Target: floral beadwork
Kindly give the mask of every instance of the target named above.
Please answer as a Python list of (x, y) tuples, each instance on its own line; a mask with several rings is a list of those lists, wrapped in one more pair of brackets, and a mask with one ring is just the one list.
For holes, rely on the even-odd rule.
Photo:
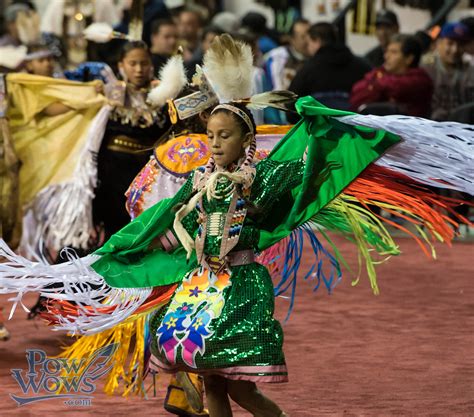
[(223, 290), (231, 285), (229, 272), (223, 271), (217, 275), (205, 268), (200, 268), (190, 273), (183, 281), (178, 289), (156, 334), (159, 348), (165, 355), (170, 364), (175, 364), (180, 347), (183, 361), (192, 368), (196, 368), (195, 358), (198, 351), (202, 356), (205, 351), (205, 339), (212, 335), (211, 323), (213, 319), (219, 317), (225, 304)]
[(179, 177), (183, 176), (187, 177), (191, 171), (206, 163), (210, 155), (207, 137), (201, 134), (187, 134), (178, 136), (167, 142), (159, 146), (155, 150), (155, 156), (160, 166), (171, 174)]
[(126, 194), (127, 196), (126, 206), (132, 219), (136, 218), (140, 214), (144, 211), (143, 206), (143, 202), (144, 194), (149, 191), (158, 173), (159, 169), (153, 159), (151, 159), (135, 178)]

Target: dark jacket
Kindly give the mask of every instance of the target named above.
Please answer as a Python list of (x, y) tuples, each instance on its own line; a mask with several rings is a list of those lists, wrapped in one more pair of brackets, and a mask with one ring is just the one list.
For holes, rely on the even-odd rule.
[(356, 111), (362, 104), (379, 103), (385, 102), (395, 104), (400, 108), (400, 112), (408, 115), (425, 117), (429, 116), (432, 95), (433, 93), (433, 83), (427, 72), (421, 68), (410, 68), (404, 75), (396, 75), (388, 73), (383, 67), (379, 67), (370, 72), (361, 80), (354, 85), (351, 96), (351, 101), (352, 109)]
[[(365, 60), (354, 55), (347, 46), (338, 44), (322, 46), (313, 57), (309, 58), (300, 71), (297, 72), (288, 89), (300, 96), (312, 95), (324, 104), (332, 107), (341, 108), (349, 106), (349, 95), (354, 83), (362, 78), (371, 69), (369, 65)], [(290, 116), (290, 121), (294, 121), (295, 117)], [(340, 98), (341, 106), (336, 105)], [(347, 104), (341, 102), (345, 100)]]
[(170, 55), (156, 54), (151, 54), (152, 63), (153, 63), (155, 77), (159, 77), (159, 73), (162, 68), (168, 61), (171, 57)]
[(380, 45), (369, 51), (365, 56), (365, 58), (372, 67), (378, 67), (383, 65), (384, 63), (384, 51)]

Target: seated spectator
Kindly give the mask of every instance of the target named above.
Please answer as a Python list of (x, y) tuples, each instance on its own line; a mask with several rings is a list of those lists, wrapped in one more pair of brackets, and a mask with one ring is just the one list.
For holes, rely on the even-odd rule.
[[(316, 23), (309, 28), (309, 36), (308, 51), (312, 56), (305, 63), (302, 68), (295, 76), (288, 89), (300, 96), (311, 95), (324, 104), (333, 108), (349, 109), (349, 95), (354, 83), (362, 78), (370, 69), (369, 65), (364, 59), (354, 56), (348, 47), (338, 41), (337, 31), (333, 24), (327, 23)], [(294, 121), (294, 116), (288, 118)]]
[(471, 63), (472, 64), (474, 64), (474, 16), (471, 16), (464, 18), (459, 22), (465, 25), (468, 29), (469, 33), (469, 39), (464, 46), (465, 60)]
[(399, 33), (399, 25), (397, 15), (392, 11), (384, 9), (377, 13), (375, 25), (376, 25), (376, 34), (379, 44), (376, 48), (367, 53), (365, 57), (372, 67), (378, 67), (384, 65), (384, 54), (391, 38), (395, 34)]
[(264, 58), (265, 68), (267, 75), (270, 80), (272, 89), (277, 90), (287, 89), (296, 74), (302, 67), (305, 61), (308, 57), (308, 32), (310, 25), (306, 19), (298, 19), (293, 24), (290, 30), (290, 41), (289, 45), (284, 45), (271, 50)]
[(393, 36), (386, 50), (384, 65), (371, 71), (361, 80), (354, 85), (351, 96), (351, 104), (354, 110), (361, 111), (361, 106), (376, 103), (389, 103), (393, 105), (394, 112), (415, 116), (428, 117), (430, 110), (430, 104), (433, 91), (433, 84), (427, 72), (418, 66), (420, 60), (422, 48), (419, 42), (414, 36), (398, 34)]
[(265, 54), (278, 46), (278, 37), (276, 33), (267, 27), (267, 20), (265, 16), (257, 12), (248, 12), (242, 19), (241, 24), (242, 28), (245, 28), (256, 35), (258, 39), (258, 46), (261, 53)]
[(431, 53), (434, 47), (434, 40), (430, 35), (430, 34), (424, 31), (420, 30), (413, 35), (419, 42), (421, 46), (422, 53), (422, 57), (421, 62), (423, 62), (423, 57), (427, 54)]
[(152, 26), (151, 45), (151, 55), (155, 73), (158, 74), (162, 67), (177, 50), (178, 36), (177, 26), (175, 24), (171, 19), (160, 19), (153, 22)]
[(203, 24), (203, 20), (200, 14), (197, 10), (190, 8), (185, 8), (180, 12), (178, 20), (178, 30), (180, 42), (184, 50), (183, 57), (185, 63), (198, 60), (203, 55), (201, 47), (201, 36)]
[[(436, 120), (453, 120), (451, 113), (455, 113), (460, 106), (470, 103), (474, 101), (474, 67), (467, 62), (463, 62), (464, 45), (470, 40), (470, 36), (468, 27), (461, 23), (447, 23), (443, 27), (437, 40), (435, 53), (428, 62), (425, 62), (424, 67), (431, 77), (434, 83), (434, 91), (432, 105), (432, 112), (431, 117)], [(468, 119), (464, 122), (470, 122)], [(457, 117), (456, 120), (460, 121)]]

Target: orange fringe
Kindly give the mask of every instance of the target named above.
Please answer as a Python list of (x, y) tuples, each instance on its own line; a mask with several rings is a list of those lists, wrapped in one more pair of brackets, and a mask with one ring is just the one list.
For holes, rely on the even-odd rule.
[(418, 227), (425, 226), (433, 240), (441, 240), (449, 245), (454, 237), (456, 228), (462, 223), (473, 225), (465, 217), (454, 211), (454, 207), (463, 204), (474, 205), (468, 202), (440, 195), (423, 185), (415, 183), (411, 178), (376, 165), (370, 165), (349, 187), (344, 190), (344, 194), (351, 196), (358, 200), (364, 207), (386, 223), (406, 233), (416, 240), (426, 255), (430, 258), (430, 253), (427, 247), (419, 237), (405, 227), (387, 218), (381, 216), (371, 210), (370, 206), (376, 206), (393, 215), (403, 219)]

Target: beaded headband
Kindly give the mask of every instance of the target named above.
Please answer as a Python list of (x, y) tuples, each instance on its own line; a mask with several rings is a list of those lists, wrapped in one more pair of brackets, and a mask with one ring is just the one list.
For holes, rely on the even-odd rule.
[(249, 117), (244, 111), (237, 107), (229, 104), (219, 104), (212, 110), (211, 115), (214, 114), (217, 110), (221, 109), (225, 109), (232, 112), (242, 118), (248, 127), (250, 132), (253, 134), (254, 132), (254, 127)]

